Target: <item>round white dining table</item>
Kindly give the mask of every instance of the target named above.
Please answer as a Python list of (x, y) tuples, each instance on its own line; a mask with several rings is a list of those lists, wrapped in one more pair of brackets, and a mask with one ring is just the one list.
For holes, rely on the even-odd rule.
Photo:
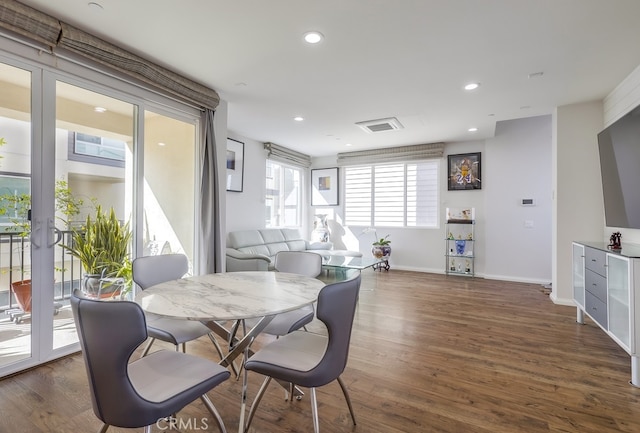
[[(136, 300), (146, 312), (177, 319), (200, 321), (228, 342), (229, 351), (219, 363), (224, 366), (231, 366), (235, 372), (233, 361), (242, 354), (246, 360), (251, 354), (250, 345), (253, 340), (277, 314), (295, 310), (316, 301), (319, 293), (326, 283), (317, 279), (295, 274), (264, 271), (217, 273), (190, 277), (164, 282), (138, 292)], [(241, 403), (239, 432), (243, 432), (247, 389), (247, 377), (246, 370), (244, 370)], [(260, 318), (258, 322), (239, 339), (235, 331), (243, 319)], [(224, 321), (233, 321), (234, 325), (231, 329), (224, 326)], [(301, 391), (297, 388), (296, 395), (300, 395)]]
[(136, 295), (136, 300), (145, 311), (167, 317), (205, 322), (212, 321), (239, 320), (264, 317), (298, 309), (315, 301), (320, 291), (326, 284), (318, 279), (288, 273), (261, 271), (242, 272), (216, 273), (190, 277), (164, 282), (141, 291)]

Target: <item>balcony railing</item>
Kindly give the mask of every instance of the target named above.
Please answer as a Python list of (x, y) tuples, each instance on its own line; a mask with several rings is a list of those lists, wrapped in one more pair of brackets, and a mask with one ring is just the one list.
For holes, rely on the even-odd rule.
[[(0, 231), (0, 312), (19, 307), (11, 289), (11, 283), (31, 278), (31, 245), (28, 237), (24, 237), (20, 233), (4, 232)], [(82, 267), (79, 260), (70, 255), (62, 246), (71, 244), (72, 231), (62, 231), (62, 237), (60, 241), (55, 247), (55, 266), (54, 279), (52, 286), (55, 301), (62, 301), (69, 298), (74, 288), (79, 288), (82, 275)]]

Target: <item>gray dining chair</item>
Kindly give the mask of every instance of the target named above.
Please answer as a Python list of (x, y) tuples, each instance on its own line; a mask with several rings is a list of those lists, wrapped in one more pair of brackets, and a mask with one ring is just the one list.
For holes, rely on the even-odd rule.
[[(315, 278), (322, 272), (322, 258), (319, 254), (301, 251), (281, 251), (276, 254), (274, 261), (274, 267), (276, 271), (297, 274)], [(315, 314), (314, 308), (309, 305), (296, 310), (279, 314), (268, 324), (262, 332), (271, 335), (282, 336), (304, 327), (313, 321)]]
[[(220, 357), (224, 357), (222, 349), (209, 328), (200, 322), (163, 317), (146, 312), (147, 329), (150, 338), (142, 353), (142, 357), (147, 355), (152, 345), (156, 339), (174, 344), (177, 351), (181, 347), (183, 352), (186, 352), (186, 343), (201, 337), (207, 335), (215, 347)], [(188, 271), (188, 258), (183, 254), (166, 254), (161, 255), (138, 257), (132, 261), (132, 277), (134, 282), (143, 290), (154, 285), (164, 282), (182, 278)]]
[(337, 380), (343, 392), (354, 426), (356, 421), (349, 395), (346, 387), (340, 376), (346, 367), (348, 356), (351, 333), (361, 280), (360, 272), (354, 278), (327, 285), (319, 293), (316, 317), (326, 325), (328, 335), (322, 335), (309, 332), (294, 331), (266, 345), (247, 360), (245, 366), (246, 371), (253, 371), (266, 376), (252, 404), (244, 431), (248, 430), (254, 415), (272, 378), (310, 388), (314, 433), (319, 433), (319, 422), (316, 392), (316, 388)]
[(148, 337), (144, 313), (138, 303), (127, 301), (103, 301), (83, 298), (81, 291), (75, 290), (70, 300), (87, 373), (94, 414), (104, 423), (100, 432), (105, 433), (110, 426), (126, 428), (145, 427), (145, 432), (150, 433), (152, 425), (164, 418), (171, 417), (199, 397), (212, 414), (221, 432), (226, 433), (223, 421), (215, 407), (206, 393), (230, 377), (230, 372), (215, 362), (176, 351), (160, 350), (129, 363), (131, 355)]
[[(276, 272), (284, 272), (296, 274), (314, 278), (318, 276), (322, 271), (322, 257), (318, 254), (310, 252), (298, 251), (281, 251), (276, 254), (274, 261), (274, 267)], [(314, 308), (310, 305), (298, 309), (276, 315), (260, 333), (278, 336), (284, 335), (304, 327), (313, 321), (315, 314)], [(243, 330), (246, 334), (246, 327), (252, 328), (258, 321), (258, 319), (246, 319), (243, 323), (244, 328)], [(231, 332), (235, 336), (235, 330)]]

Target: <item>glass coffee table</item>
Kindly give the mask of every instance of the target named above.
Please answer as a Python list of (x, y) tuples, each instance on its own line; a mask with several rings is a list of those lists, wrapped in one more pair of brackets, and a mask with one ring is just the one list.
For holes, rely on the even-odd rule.
[(376, 269), (389, 269), (388, 259), (371, 257), (361, 257), (339, 256), (323, 256), (322, 265), (323, 270), (330, 271), (334, 271), (339, 276), (345, 276), (350, 270), (358, 270), (360, 271), (370, 267)]

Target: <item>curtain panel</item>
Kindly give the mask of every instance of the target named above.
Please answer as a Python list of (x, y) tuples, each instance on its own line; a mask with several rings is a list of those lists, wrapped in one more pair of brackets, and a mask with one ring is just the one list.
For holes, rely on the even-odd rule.
[(337, 158), (337, 162), (339, 166), (366, 164), (384, 163), (398, 161), (406, 161), (430, 159), (443, 158), (445, 143), (431, 143), (425, 144), (393, 147), (352, 152), (338, 153)]
[(307, 168), (311, 167), (311, 158), (310, 156), (276, 144), (268, 142), (264, 144), (264, 148), (268, 153), (267, 158), (276, 160), (277, 161), (302, 167)]
[(37, 10), (13, 0), (0, 0), (0, 27), (29, 40), (35, 41), (48, 47), (55, 53), (56, 48), (65, 50), (112, 69), (123, 75), (168, 93), (198, 107), (214, 109), (219, 105), (220, 97), (216, 91), (110, 43)]
[(201, 164), (200, 203), (200, 233), (199, 270), (202, 274), (218, 272), (224, 272), (225, 244), (225, 239), (219, 219), (222, 214), (219, 190), (221, 182), (219, 170), (216, 170), (217, 164), (217, 157), (214, 127), (214, 110), (207, 110), (203, 113), (204, 137), (200, 160)]

